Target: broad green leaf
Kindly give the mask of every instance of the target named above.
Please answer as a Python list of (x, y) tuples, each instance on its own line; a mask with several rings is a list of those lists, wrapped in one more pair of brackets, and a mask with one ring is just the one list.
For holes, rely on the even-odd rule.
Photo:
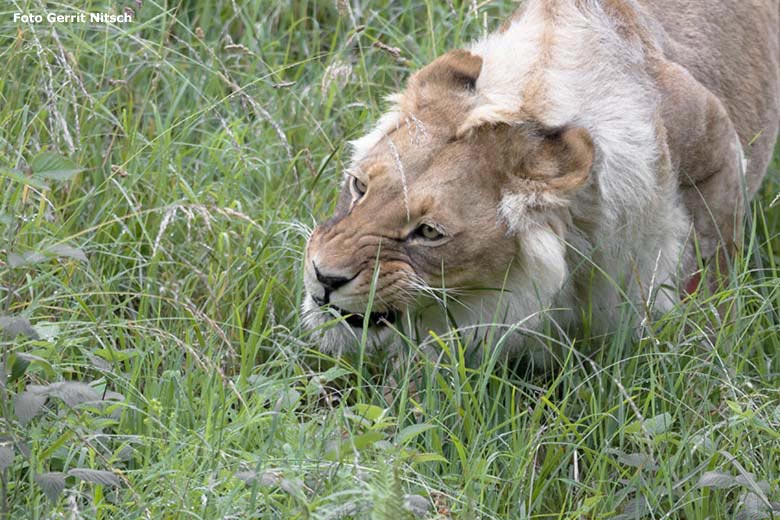
[(363, 450), (371, 446), (376, 442), (381, 440), (385, 437), (383, 433), (376, 430), (372, 430), (365, 433), (355, 436), (349, 444), (359, 451)]
[(625, 465), (637, 468), (643, 468), (652, 470), (657, 468), (657, 465), (653, 459), (648, 454), (635, 453), (630, 453), (618, 458), (619, 462)]
[(276, 411), (280, 411), (284, 410), (291, 411), (295, 409), (300, 401), (301, 395), (298, 391), (292, 388), (288, 388), (282, 392), (276, 403), (274, 410)]
[(54, 383), (48, 386), (48, 394), (58, 398), (65, 402), (69, 407), (75, 407), (81, 404), (91, 402), (97, 402), (101, 400), (100, 394), (92, 387), (85, 383), (68, 381), (64, 382)]
[(356, 451), (360, 452), (380, 441), (384, 440), (385, 436), (380, 430), (369, 430), (367, 433), (354, 436), (342, 442), (336, 442), (325, 455), (328, 460), (338, 460), (345, 456), (352, 455)]
[(340, 367), (334, 366), (329, 369), (325, 372), (320, 375), (320, 381), (324, 383), (333, 381), (351, 373), (350, 371)]
[(49, 247), (43, 252), (49, 256), (58, 257), (62, 258), (63, 257), (69, 258), (85, 262), (89, 261), (84, 251), (78, 248), (70, 246), (66, 244), (56, 244)]
[(83, 169), (76, 167), (75, 162), (68, 158), (51, 151), (43, 151), (34, 157), (30, 165), (34, 176), (37, 177), (60, 181), (69, 180)]
[(38, 264), (49, 259), (50, 258), (38, 251), (29, 251), (24, 253), (8, 252), (8, 265), (12, 268), (26, 267)]
[(21, 253), (13, 252), (8, 252), (8, 263), (10, 267), (15, 268), (33, 266), (53, 258), (68, 258), (84, 262), (88, 262), (86, 255), (82, 250), (65, 244), (55, 244), (36, 251), (29, 251)]
[(431, 508), (431, 500), (416, 494), (408, 494), (404, 496), (404, 508), (412, 513), (416, 517), (425, 517)]
[(710, 453), (714, 452), (717, 448), (716, 444), (708, 437), (700, 434), (701, 435), (695, 435), (691, 437), (689, 444), (693, 446), (695, 449), (700, 448), (706, 452)]
[(627, 466), (637, 468), (653, 470), (657, 469), (657, 464), (650, 455), (639, 453), (626, 453), (616, 449), (611, 449), (606, 451), (616, 456), (618, 463)]
[(117, 401), (121, 402), (126, 400), (126, 397), (122, 394), (117, 392), (111, 391), (106, 391), (103, 397), (104, 401)]
[(253, 485), (257, 480), (257, 484), (261, 487), (271, 487), (277, 485), (281, 479), (281, 475), (277, 472), (273, 472), (269, 471), (261, 473), (258, 479), (258, 474), (253, 471), (242, 471), (234, 474), (234, 476), (248, 485)]
[(87, 358), (88, 358), (91, 364), (99, 370), (107, 372), (111, 372), (113, 368), (113, 365), (102, 358), (91, 354), (87, 354)]
[(115, 473), (109, 471), (88, 469), (84, 468), (74, 468), (68, 471), (68, 475), (75, 477), (83, 481), (103, 485), (115, 487), (121, 486), (121, 481)]
[(37, 415), (45, 403), (48, 397), (55, 397), (63, 401), (71, 408), (87, 402), (101, 402), (101, 396), (95, 389), (85, 383), (68, 381), (55, 383), (45, 386), (29, 385), (23, 393), (14, 397), (15, 412), (20, 421), (24, 424)]
[(56, 338), (59, 334), (60, 330), (60, 325), (54, 322), (42, 321), (37, 321), (33, 328), (38, 334), (39, 339), (46, 340), (52, 340)]
[(411, 457), (412, 462), (416, 463), (437, 462), (443, 463), (447, 463), (450, 461), (440, 454), (432, 453), (418, 453)]
[(727, 489), (736, 486), (737, 484), (734, 476), (726, 473), (715, 471), (707, 471), (701, 475), (697, 486), (704, 488)]
[(252, 483), (256, 480), (257, 476), (256, 472), (252, 471), (244, 471), (240, 472), (236, 472), (233, 476), (248, 484)]
[(290, 495), (302, 501), (305, 501), (304, 486), (305, 488), (304, 482), (299, 479), (290, 479), (282, 478), (279, 482), (279, 487), (284, 491)]
[(2, 336), (7, 339), (13, 339), (20, 335), (23, 335), (32, 339), (38, 339), (38, 334), (27, 318), (15, 316), (0, 316), (0, 331), (2, 331)]
[(625, 503), (622, 514), (613, 517), (614, 520), (634, 520), (644, 518), (650, 511), (647, 501), (645, 497), (639, 496), (641, 497), (634, 498)]
[(770, 494), (771, 487), (766, 480), (756, 481), (754, 473), (748, 473), (746, 474), (737, 476), (735, 479), (736, 484), (748, 488), (753, 489), (757, 489), (766, 494)]
[[(41, 357), (21, 352), (18, 352), (12, 356), (15, 357), (18, 363), (24, 363), (26, 368), (32, 365), (43, 369), (45, 374), (50, 377), (54, 377), (56, 374), (54, 368), (49, 361)], [(12, 370), (12, 378), (17, 379), (14, 376), (14, 372)]]
[(647, 432), (653, 435), (659, 435), (667, 432), (673, 423), (673, 419), (670, 413), (664, 413), (645, 420), (644, 427)]
[(641, 432), (642, 430), (642, 423), (639, 421), (632, 421), (632, 422), (626, 425), (624, 429), (624, 432), (628, 434), (637, 434)]
[(22, 184), (26, 184), (40, 190), (48, 190), (48, 186), (44, 183), (19, 171), (5, 168), (0, 168), (0, 177), (4, 177), (18, 182)]
[(9, 384), (13, 384), (22, 377), (25, 373), (30, 364), (29, 360), (25, 359), (26, 358), (20, 356), (19, 353), (14, 353), (9, 356), (8, 361), (10, 365), (11, 369), (11, 373), (8, 382)]
[(31, 453), (29, 445), (25, 442), (18, 439), (15, 440), (13, 436), (6, 434), (0, 434), (0, 446), (6, 446), (10, 448), (24, 457), (30, 457)]
[(126, 462), (132, 460), (136, 453), (136, 449), (129, 445), (123, 445), (115, 454), (116, 458), (121, 461)]
[(36, 385), (29, 385), (23, 393), (16, 395), (13, 399), (15, 416), (16, 415), (22, 425), (26, 424), (39, 413), (45, 404), (48, 397), (46, 392), (43, 388)]
[(645, 419), (643, 423), (640, 421), (634, 421), (625, 427), (625, 432), (631, 434), (637, 434), (643, 432), (643, 425), (644, 424), (644, 431), (652, 435), (659, 435), (665, 433), (670, 428), (673, 423), (672, 415), (668, 413), (664, 413), (653, 417)]
[(745, 494), (740, 498), (741, 506), (741, 511), (735, 516), (736, 520), (759, 520), (772, 518), (776, 518), (780, 513), (780, 503), (767, 501), (762, 497), (754, 493), (749, 492)]
[(60, 472), (50, 472), (48, 473), (44, 473), (36, 474), (34, 478), (35, 482), (41, 487), (44, 493), (51, 502), (56, 502), (59, 496), (66, 487), (65, 474)]
[(359, 403), (352, 406), (351, 409), (355, 415), (365, 418), (373, 422), (377, 422), (378, 420), (382, 418), (386, 411), (386, 410), (377, 406)]
[(11, 466), (13, 462), (15, 453), (13, 447), (7, 444), (2, 444), (0, 447), (0, 472)]
[(738, 415), (742, 415), (743, 414), (743, 410), (741, 404), (737, 402), (729, 400), (725, 401), (730, 410), (734, 413)]
[(395, 442), (398, 445), (402, 445), (407, 442), (428, 430), (432, 429), (436, 426), (429, 424), (425, 423), (423, 424), (417, 424), (409, 426), (404, 428), (396, 435)]
[(583, 500), (582, 505), (582, 512), (588, 512), (595, 508), (598, 505), (603, 502), (605, 497), (602, 495), (594, 495), (596, 496), (589, 497)]
[(140, 352), (134, 349), (117, 350), (105, 348), (95, 349), (94, 354), (110, 362), (122, 362), (136, 357), (140, 355)]
[(770, 503), (766, 493), (755, 479), (753, 474), (747, 471), (743, 465), (735, 457), (725, 450), (721, 450), (720, 453), (730, 461), (732, 465), (736, 468), (742, 478), (739, 480), (740, 484), (750, 489), (753, 494), (761, 498), (762, 501), (766, 504)]

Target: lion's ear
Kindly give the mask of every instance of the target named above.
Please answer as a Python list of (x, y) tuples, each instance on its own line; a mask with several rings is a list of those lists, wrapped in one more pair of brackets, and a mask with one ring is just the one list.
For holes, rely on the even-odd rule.
[(473, 105), (474, 95), (483, 64), (482, 58), (465, 50), (454, 50), (440, 57), (413, 75), (410, 79), (406, 90), (401, 98), (400, 111), (405, 113), (412, 114), (420, 120), (433, 122), (445, 132), (453, 135)]
[[(506, 166), (511, 173), (506, 177), (508, 182), (503, 190), (504, 194), (499, 210), (511, 232), (517, 232), (544, 221), (549, 223), (556, 229), (562, 229), (548, 210), (568, 206), (573, 193), (586, 184), (591, 174), (595, 156), (595, 150), (592, 138), (587, 129), (576, 127), (568, 127), (559, 129), (544, 131), (541, 140), (531, 144), (532, 139), (539, 139), (538, 135), (532, 138), (527, 135), (514, 141), (515, 149), (526, 143), (527, 148), (517, 156)], [(511, 148), (513, 141), (501, 143)], [(509, 130), (518, 133), (518, 128)]]
[(474, 90), (481, 71), (483, 62), (482, 58), (465, 50), (459, 49), (446, 53), (416, 73), (412, 78), (412, 84), (420, 87), (435, 86), (456, 90), (465, 90), (470, 91)]
[(550, 166), (536, 172), (528, 172), (533, 178), (538, 176), (550, 189), (560, 192), (566, 192), (577, 189), (585, 184), (589, 177), (593, 166), (595, 153), (593, 141), (590, 134), (586, 129), (579, 127), (570, 127), (545, 132), (541, 149), (543, 163)]

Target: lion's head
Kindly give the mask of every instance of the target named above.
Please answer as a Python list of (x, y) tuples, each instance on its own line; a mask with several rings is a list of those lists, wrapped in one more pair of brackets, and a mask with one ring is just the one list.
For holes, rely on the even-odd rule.
[[(316, 327), (341, 315), (347, 318), (323, 334), (323, 350), (340, 351), (362, 335), (357, 331), (367, 322), (374, 342), (406, 311), (411, 311), (423, 329), (447, 328), (449, 316), (461, 327), (484, 323), (511, 323), (533, 318), (562, 286), (566, 275), (562, 238), (566, 217), (565, 209), (569, 196), (588, 182), (594, 151), (589, 134), (582, 128), (548, 128), (530, 119), (514, 124), (474, 122), (473, 114), (479, 102), (476, 87), (483, 59), (466, 51), (452, 51), (413, 75), (405, 91), (394, 99), (395, 107), (371, 134), (356, 142), (353, 161), (347, 172), (334, 217), (316, 228), (308, 241), (304, 263), (306, 296), (304, 308), (309, 326)], [(443, 301), (449, 306), (446, 312), (440, 306)], [(364, 316), (371, 300), (370, 316)]]

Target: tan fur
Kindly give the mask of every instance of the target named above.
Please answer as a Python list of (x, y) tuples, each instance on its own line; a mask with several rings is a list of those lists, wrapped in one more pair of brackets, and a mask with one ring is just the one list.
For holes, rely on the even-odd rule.
[[(780, 101), (777, 96), (780, 80), (780, 11), (777, 0), (725, 0), (711, 1), (675, 0), (649, 1), (642, 2), (663, 28), (663, 33), (659, 34), (667, 60), (687, 70), (691, 76), (721, 102), (738, 133), (743, 147), (750, 160), (747, 172), (748, 194), (752, 197), (758, 189), (775, 146), (780, 122)], [(686, 124), (684, 114), (679, 111), (677, 116), (670, 114), (666, 125), (673, 127)], [(685, 145), (684, 138), (673, 141), (673, 147), (682, 149)], [(713, 149), (703, 146), (698, 155), (710, 153)]]
[[(697, 2), (690, 0), (643, 2), (648, 12), (657, 17), (662, 29), (654, 28), (664, 56), (655, 67), (654, 73), (663, 96), (663, 115), (674, 166), (680, 177), (681, 193), (692, 218), (704, 257), (714, 257), (720, 245), (720, 269), (727, 267), (726, 258), (740, 245), (744, 207), (743, 189), (751, 199), (761, 183), (776, 143), (780, 121), (780, 101), (777, 94), (780, 81), (780, 9), (776, 0)], [(744, 173), (731, 137), (736, 132), (749, 162)]]
[[(372, 312), (409, 311), (421, 330), (447, 331), (451, 315), (477, 339), (487, 336), (480, 323), (500, 324), (510, 334), (526, 332), (525, 339), (508, 343), (524, 346), (545, 315), (566, 327), (576, 327), (581, 315), (578, 305), (591, 306), (606, 329), (624, 297), (639, 308), (665, 309), (673, 304), (694, 267), (693, 239), (705, 257), (723, 262), (740, 244), (745, 192), (754, 195), (770, 160), (780, 124), (780, 0), (529, 0), (494, 34), (468, 50), (451, 51), (416, 73), (375, 130), (356, 143), (356, 151), (334, 218), (316, 228), (308, 243), (304, 263), (307, 298), (304, 306), (310, 326), (318, 327), (334, 316), (319, 304), (325, 300), (342, 314), (366, 312), (373, 278), (377, 280)], [(339, 353), (360, 336), (351, 327), (322, 331), (322, 349)], [(371, 327), (370, 340), (377, 346), (388, 340), (387, 328)], [(750, 158), (744, 171), (743, 152)]]

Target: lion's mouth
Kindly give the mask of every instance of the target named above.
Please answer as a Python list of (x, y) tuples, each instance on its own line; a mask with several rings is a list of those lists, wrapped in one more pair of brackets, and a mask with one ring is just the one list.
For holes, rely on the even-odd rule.
[[(322, 307), (326, 307), (333, 312), (343, 318), (343, 321), (352, 327), (357, 328), (362, 328), (366, 322), (366, 315), (364, 314), (347, 311), (333, 305), (323, 302), (317, 298), (313, 298), (315, 302)], [(368, 327), (387, 327), (395, 321), (398, 315), (398, 311), (392, 310), (381, 312), (371, 312), (368, 316)]]
[[(385, 312), (373, 312), (368, 315), (368, 327), (385, 327), (390, 325), (395, 320), (397, 313), (394, 311), (389, 311)], [(366, 322), (366, 316), (362, 314), (349, 313), (335, 307), (331, 307), (342, 316), (345, 316), (344, 321), (351, 326), (357, 328), (362, 328)]]

